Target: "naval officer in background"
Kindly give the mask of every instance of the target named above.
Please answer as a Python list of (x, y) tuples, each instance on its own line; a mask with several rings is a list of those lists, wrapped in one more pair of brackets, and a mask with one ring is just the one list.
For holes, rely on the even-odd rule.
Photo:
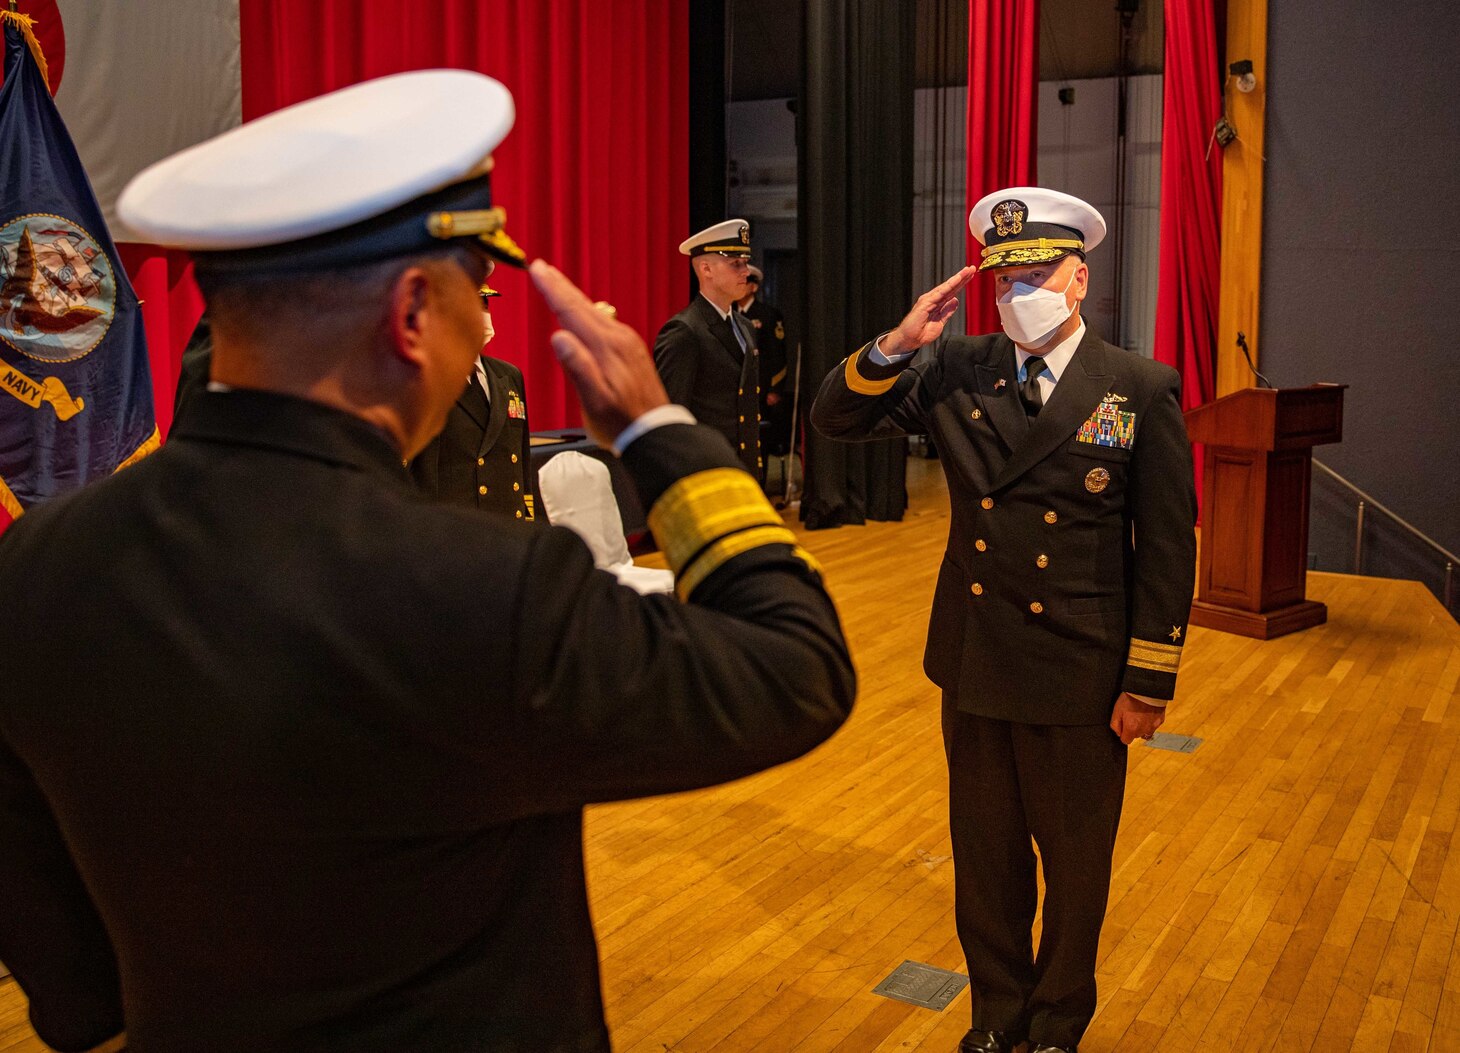
[(751, 247), (748, 223), (734, 218), (701, 231), (682, 242), (678, 250), (689, 258), (700, 289), (689, 306), (665, 322), (654, 343), (654, 360), (671, 401), (687, 407), (698, 420), (725, 435), (747, 470), (760, 479), (764, 467), (759, 434), (761, 380), (758, 351), (752, 326), (735, 306), (746, 294)]
[(533, 494), (530, 467), (530, 428), (522, 373), (515, 365), (485, 353), (495, 334), (490, 303), (501, 294), (485, 283), (479, 291), (482, 307), (483, 336), (482, 351), (474, 363), (472, 373), (447, 418), (442, 431), (407, 466), (421, 489), (443, 500), (520, 519), (535, 520), (537, 495)]

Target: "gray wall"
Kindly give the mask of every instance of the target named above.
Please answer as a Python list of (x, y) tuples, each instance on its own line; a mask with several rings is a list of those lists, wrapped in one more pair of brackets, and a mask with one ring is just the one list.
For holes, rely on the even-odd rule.
[[(1325, 380), (1347, 383), (1343, 444), (1316, 449), (1316, 456), (1445, 546), (1460, 553), (1460, 344), (1456, 332), (1460, 297), (1460, 8), (1453, 0), (1285, 0), (1269, 7), (1260, 367), (1277, 387)], [(1352, 569), (1353, 503), (1316, 472), (1310, 551), (1319, 569)], [(1371, 516), (1365, 573), (1419, 578), (1437, 587), (1443, 563)]]

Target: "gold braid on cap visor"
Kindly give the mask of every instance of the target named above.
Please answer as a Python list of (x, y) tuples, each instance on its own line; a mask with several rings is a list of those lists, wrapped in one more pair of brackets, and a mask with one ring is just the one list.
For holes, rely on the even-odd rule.
[(526, 254), (505, 231), (506, 214), (504, 208), (495, 207), (490, 209), (432, 212), (426, 218), (427, 231), (434, 238), (445, 240), (461, 237), (476, 236), (483, 245), (501, 257), (525, 264)]
[(1028, 249), (1046, 250), (1051, 249), (1084, 251), (1084, 244), (1082, 240), (1074, 239), (1050, 239), (1040, 238), (1018, 241), (1002, 242), (982, 249), (981, 257), (986, 258), (995, 253), (1004, 253)]

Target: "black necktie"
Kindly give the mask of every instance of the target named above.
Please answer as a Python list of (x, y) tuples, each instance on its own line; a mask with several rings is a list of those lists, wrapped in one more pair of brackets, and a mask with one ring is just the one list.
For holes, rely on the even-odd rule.
[(747, 353), (746, 340), (734, 316), (733, 308), (731, 314), (726, 317), (725, 321), (730, 327), (733, 336), (740, 350), (742, 357)]
[(1043, 397), (1037, 381), (1038, 375), (1048, 367), (1041, 357), (1031, 355), (1025, 362), (1026, 379), (1018, 385), (1027, 416), (1037, 416), (1043, 404)]

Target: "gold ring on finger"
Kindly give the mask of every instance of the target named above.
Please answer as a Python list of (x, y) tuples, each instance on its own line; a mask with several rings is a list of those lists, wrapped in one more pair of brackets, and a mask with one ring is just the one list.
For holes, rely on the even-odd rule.
[(606, 301), (601, 300), (594, 303), (593, 307), (610, 318), (616, 318), (617, 314), (616, 308), (611, 304)]

